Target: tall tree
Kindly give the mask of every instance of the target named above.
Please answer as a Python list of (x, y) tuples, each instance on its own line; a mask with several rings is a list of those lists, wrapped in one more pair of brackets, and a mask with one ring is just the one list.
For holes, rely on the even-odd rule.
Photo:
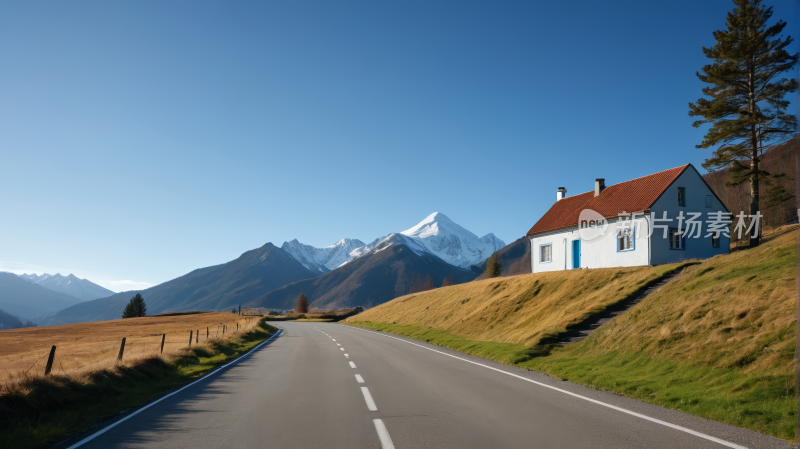
[[(713, 32), (717, 44), (710, 48), (703, 47), (704, 55), (713, 61), (696, 74), (702, 82), (712, 85), (702, 88), (703, 94), (711, 98), (701, 98), (695, 103), (689, 103), (689, 116), (703, 117), (692, 124), (696, 127), (712, 123), (699, 148), (718, 147), (702, 165), (707, 169), (731, 168), (729, 184), (735, 185), (750, 181), (750, 215), (756, 215), (759, 210), (759, 182), (763, 180), (768, 183), (770, 174), (759, 169), (760, 158), (767, 146), (788, 140), (796, 130), (798, 118), (785, 112), (790, 102), (783, 99), (786, 94), (797, 91), (799, 82), (795, 79), (777, 78), (782, 74), (793, 69), (798, 63), (798, 54), (790, 54), (785, 50), (793, 41), (792, 37), (780, 35), (787, 23), (780, 20), (770, 26), (766, 25), (772, 15), (772, 7), (765, 7), (760, 0), (734, 0), (736, 7), (727, 14), (727, 29)], [(759, 245), (759, 237), (751, 237), (751, 246)], [(749, 162), (749, 166), (741, 162)]]
[(424, 284), (423, 291), (427, 291), (432, 290), (435, 288), (433, 279), (428, 275), (426, 275), (426, 279)]
[(498, 258), (496, 251), (487, 261), (486, 269), (485, 272), (489, 278), (492, 278), (500, 276), (502, 269), (502, 264)]
[(297, 299), (296, 305), (295, 312), (300, 313), (308, 313), (309, 306), (307, 297), (302, 293), (301, 293)]
[(441, 287), (450, 286), (454, 285), (454, 280), (452, 275), (447, 275), (442, 282)]
[(141, 317), (146, 316), (146, 304), (141, 294), (137, 293), (129, 302), (125, 307), (123, 311), (122, 318)]
[(409, 294), (413, 293), (417, 293), (423, 291), (424, 287), (424, 283), (423, 279), (420, 274), (417, 274), (414, 282), (411, 287), (409, 291)]

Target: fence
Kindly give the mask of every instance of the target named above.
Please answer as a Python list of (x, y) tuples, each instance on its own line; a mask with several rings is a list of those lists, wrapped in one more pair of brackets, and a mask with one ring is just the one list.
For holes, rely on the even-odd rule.
[[(213, 340), (234, 336), (251, 329), (258, 324), (259, 318), (224, 314), (212, 314), (217, 318), (231, 316), (228, 320), (174, 319), (159, 333), (153, 332), (163, 318), (147, 317), (151, 322), (135, 322), (146, 318), (141, 318), (100, 323), (80, 323), (76, 325), (8, 330), (0, 332), (0, 383), (22, 376), (36, 374), (68, 374), (110, 367), (120, 363), (127, 363), (143, 357), (175, 353), (185, 348)], [(27, 342), (36, 349), (22, 350)]]

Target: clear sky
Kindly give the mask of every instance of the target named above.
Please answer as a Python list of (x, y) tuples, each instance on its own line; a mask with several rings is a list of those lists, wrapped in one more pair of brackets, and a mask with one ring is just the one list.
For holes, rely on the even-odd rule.
[[(712, 31), (723, 28), (730, 1), (627, 2), (453, 1), (188, 1), (1, 2), (0, 10), (0, 271), (74, 273), (117, 291), (160, 283), (201, 267), (223, 263), (266, 243), (296, 239), (315, 246), (327, 246), (344, 237), (367, 240), (409, 228), (436, 210), (480, 236), (492, 232), (508, 243), (522, 236), (554, 202), (556, 187), (566, 186), (569, 195), (591, 190), (597, 176), (612, 184), (688, 163), (699, 167), (709, 152), (695, 148), (704, 131), (692, 128), (687, 106), (703, 94), (695, 74), (706, 62), (700, 47), (713, 45)], [(789, 22), (785, 32), (798, 39), (798, 1), (773, 0), (775, 18)]]

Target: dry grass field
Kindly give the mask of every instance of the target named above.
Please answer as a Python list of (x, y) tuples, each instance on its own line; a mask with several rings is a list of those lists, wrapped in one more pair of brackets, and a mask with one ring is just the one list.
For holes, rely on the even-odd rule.
[(653, 267), (617, 268), (567, 271), (521, 275), (476, 281), (400, 297), (350, 318), (346, 322), (381, 322), (402, 325), (416, 325), (426, 328), (432, 328), (474, 340), (531, 345), (536, 344), (542, 337), (585, 319), (588, 315), (626, 298), (648, 283), (676, 269), (679, 263)]
[[(189, 332), (194, 331), (192, 345), (196, 344), (199, 329), (199, 343), (223, 336), (223, 326), (227, 326), (225, 337), (236, 335), (257, 325), (259, 317), (239, 316), (229, 312), (208, 312), (195, 314), (133, 318), (99, 322), (80, 323), (45, 327), (0, 330), (0, 383), (29, 374), (43, 374), (52, 344), (57, 346), (52, 372), (59, 374), (71, 374), (81, 371), (103, 368), (115, 364), (122, 338), (126, 338), (123, 361), (128, 362), (144, 356), (159, 355), (162, 335), (166, 334), (164, 353), (171, 354), (189, 345)], [(240, 333), (236, 332), (238, 322)]]

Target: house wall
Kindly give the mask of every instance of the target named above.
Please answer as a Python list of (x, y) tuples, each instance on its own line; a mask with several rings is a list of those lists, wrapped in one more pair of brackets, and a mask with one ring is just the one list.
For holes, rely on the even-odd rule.
[[(672, 218), (673, 222), (655, 222), (655, 226), (665, 224), (674, 227), (678, 226), (677, 217), (682, 210), (685, 216), (690, 212), (699, 212), (703, 215), (698, 219), (702, 221), (700, 238), (684, 238), (684, 250), (670, 250), (668, 238), (664, 238), (662, 229), (656, 227), (651, 238), (651, 256), (650, 260), (652, 265), (675, 262), (691, 259), (704, 259), (729, 252), (729, 239), (721, 235), (719, 248), (713, 248), (710, 236), (706, 238), (707, 230), (708, 213), (717, 211), (728, 212), (725, 208), (706, 185), (699, 174), (693, 167), (689, 167), (679, 177), (661, 196), (651, 207), (657, 218), (662, 217), (663, 212), (667, 211), (667, 218)], [(684, 187), (686, 192), (686, 207), (678, 206), (678, 187)], [(706, 208), (706, 198), (709, 194), (711, 198), (711, 208)], [(736, 210), (735, 215), (740, 212)]]
[[(639, 266), (649, 265), (648, 218), (639, 216), (632, 221), (635, 230), (634, 249), (626, 251), (618, 251), (617, 235), (622, 223), (618, 220), (611, 220), (607, 230), (603, 235), (591, 240), (581, 240), (580, 268), (591, 268)], [(577, 227), (562, 231), (545, 234), (541, 234), (531, 238), (532, 248), (532, 272), (556, 271), (573, 268), (572, 247), (572, 241), (581, 238)], [(540, 247), (547, 244), (551, 244), (553, 249), (553, 261), (549, 263), (541, 263), (540, 258)]]

